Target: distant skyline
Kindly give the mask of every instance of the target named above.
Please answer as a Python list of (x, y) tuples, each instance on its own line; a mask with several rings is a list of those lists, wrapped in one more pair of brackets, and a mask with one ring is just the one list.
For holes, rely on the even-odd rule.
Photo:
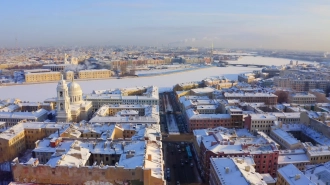
[(330, 0), (292, 0), (288, 1), (280, 0), (275, 1), (239, 0), (232, 1), (210, 0), (201, 1), (197, 0), (158, 0), (130, 0), (94, 1), (90, 0), (68, 1), (62, 0), (52, 1), (36, 0), (32, 1), (18, 0), (0, 2), (0, 47), (55, 46), (100, 45), (136, 45), (151, 46), (174, 45), (202, 47), (209, 47), (213, 41), (215, 48), (239, 48), (272, 49), (307, 50), (330, 51)]

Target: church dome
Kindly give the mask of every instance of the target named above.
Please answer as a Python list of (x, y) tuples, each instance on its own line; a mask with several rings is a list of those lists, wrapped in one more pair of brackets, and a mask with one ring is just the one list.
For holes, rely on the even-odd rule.
[(68, 85), (68, 93), (70, 97), (72, 103), (73, 102), (78, 102), (82, 100), (82, 91), (80, 85), (77, 83), (72, 81), (72, 83), (71, 81)]
[(68, 85), (68, 91), (71, 92), (82, 92), (81, 88), (79, 84), (75, 82), (70, 82)]

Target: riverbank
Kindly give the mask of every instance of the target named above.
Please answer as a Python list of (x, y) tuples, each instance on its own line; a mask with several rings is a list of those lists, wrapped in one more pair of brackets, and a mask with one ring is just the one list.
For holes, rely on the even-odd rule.
[[(205, 67), (195, 68), (189, 68), (180, 70), (168, 71), (161, 73), (157, 73), (143, 74), (135, 76), (124, 76), (117, 78), (119, 77), (101, 78), (83, 79), (74, 79), (74, 81), (84, 81), (101, 80), (118, 79), (118, 80), (122, 79), (133, 78), (139, 78), (156, 76), (160, 76), (172, 74), (186, 72), (197, 70), (205, 69), (207, 68), (214, 67), (216, 66), (203, 66)], [(57, 81), (49, 81), (45, 82), (37, 82), (25, 83), (27, 82), (19, 83), (9, 83), (1, 84), (0, 87), (13, 86), (27, 85), (42, 84), (48, 84), (57, 83)]]

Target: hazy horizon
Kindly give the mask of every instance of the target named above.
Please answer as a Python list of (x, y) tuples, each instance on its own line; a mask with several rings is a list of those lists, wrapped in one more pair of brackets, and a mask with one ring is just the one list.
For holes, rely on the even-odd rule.
[(178, 2), (172, 0), (155, 2), (147, 0), (133, 1), (66, 1), (62, 0), (56, 1), (28, 1), (19, 0), (15, 1), (4, 1), (0, 2), (1, 27), (0, 32), (0, 47), (54, 46), (95, 45), (146, 45), (151, 46), (174, 45), (186, 45), (200, 47), (209, 47), (213, 41), (215, 48), (245, 48), (268, 49), (330, 51), (330, 1), (320, 0), (316, 2), (307, 0), (277, 1), (259, 1), (253, 0), (249, 1), (243, 0), (233, 1), (191, 1), (183, 0)]

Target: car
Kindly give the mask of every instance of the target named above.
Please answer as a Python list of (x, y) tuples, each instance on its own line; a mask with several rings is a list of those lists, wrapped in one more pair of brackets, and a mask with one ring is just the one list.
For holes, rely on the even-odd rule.
[(188, 162), (188, 160), (185, 160), (186, 165)]
[(184, 166), (184, 164), (185, 163), (181, 162), (181, 166)]
[(170, 168), (167, 168), (166, 171), (168, 173), (170, 173)]
[(178, 181), (177, 180), (176, 185), (180, 185), (180, 182)]
[(181, 153), (181, 150), (179, 148), (178, 152)]
[(190, 163), (190, 167), (193, 167), (195, 165), (192, 163)]

